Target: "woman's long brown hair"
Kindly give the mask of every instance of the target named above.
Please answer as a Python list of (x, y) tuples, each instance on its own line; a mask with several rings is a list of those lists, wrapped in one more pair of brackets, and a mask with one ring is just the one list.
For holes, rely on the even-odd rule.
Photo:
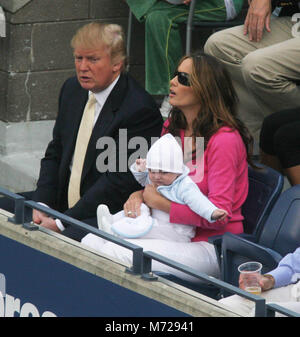
[[(221, 127), (226, 126), (239, 132), (246, 147), (247, 153), (247, 160), (250, 165), (254, 166), (251, 159), (253, 151), (253, 138), (244, 124), (237, 116), (237, 105), (238, 99), (229, 74), (223, 65), (215, 57), (199, 52), (191, 55), (183, 57), (179, 63), (180, 65), (186, 58), (191, 58), (193, 62), (192, 71), (190, 78), (191, 87), (201, 103), (201, 107), (196, 119), (193, 122), (192, 128), (193, 130), (193, 137), (204, 137), (204, 144), (206, 148), (208, 142), (212, 135), (216, 133)], [(169, 132), (175, 136), (179, 136), (180, 129), (187, 129), (187, 122), (185, 117), (180, 109), (174, 107), (171, 111), (169, 117), (170, 124), (167, 128)]]

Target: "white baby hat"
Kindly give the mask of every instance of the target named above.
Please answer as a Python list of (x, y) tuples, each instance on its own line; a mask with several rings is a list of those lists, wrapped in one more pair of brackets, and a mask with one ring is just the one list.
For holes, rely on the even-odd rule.
[(146, 165), (147, 169), (158, 170), (180, 174), (184, 172), (183, 152), (180, 146), (175, 137), (168, 133), (159, 138), (151, 147), (147, 154), (146, 161)]

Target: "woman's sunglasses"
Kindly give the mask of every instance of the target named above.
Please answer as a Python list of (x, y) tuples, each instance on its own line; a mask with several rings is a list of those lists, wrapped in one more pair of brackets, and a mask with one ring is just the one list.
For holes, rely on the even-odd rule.
[(189, 76), (190, 78), (189, 74), (188, 74), (184, 72), (180, 72), (176, 71), (174, 74), (174, 77), (178, 76), (178, 81), (181, 85), (186, 86), (190, 86)]

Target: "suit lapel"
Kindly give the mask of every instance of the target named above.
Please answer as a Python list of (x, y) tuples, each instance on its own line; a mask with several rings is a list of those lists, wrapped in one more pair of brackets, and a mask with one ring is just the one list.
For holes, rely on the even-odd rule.
[(86, 175), (93, 164), (95, 165), (96, 159), (96, 144), (99, 138), (104, 136), (108, 136), (113, 134), (114, 126), (114, 121), (120, 112), (119, 110), (122, 103), (126, 94), (127, 88), (127, 76), (122, 74), (121, 74), (120, 78), (107, 99), (101, 111), (97, 121), (94, 127), (88, 147), (85, 159), (82, 175), (82, 182)]
[(86, 103), (88, 99), (88, 91), (86, 90), (81, 90), (79, 94), (75, 97), (73, 103), (71, 107), (71, 111), (75, 112), (72, 115), (73, 121), (72, 121), (74, 126), (72, 129), (72, 134), (70, 134), (70, 138), (71, 142), (75, 150), (75, 146), (78, 132), (80, 124), (85, 107)]

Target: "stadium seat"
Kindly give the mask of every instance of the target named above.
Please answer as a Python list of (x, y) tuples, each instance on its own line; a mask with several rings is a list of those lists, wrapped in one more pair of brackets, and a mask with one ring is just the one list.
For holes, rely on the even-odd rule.
[(213, 30), (228, 28), (244, 24), (244, 20), (247, 8), (248, 8), (247, 2), (245, 0), (245, 5), (242, 11), (238, 16), (238, 17), (232, 20), (224, 21), (198, 21), (194, 20), (195, 5), (197, 0), (192, 0), (190, 4), (189, 13), (186, 25), (186, 55), (189, 55), (191, 52), (192, 40), (192, 36), (193, 30), (198, 29), (204, 29), (209, 28)]
[(296, 185), (283, 192), (278, 199), (266, 221), (257, 240), (252, 241), (230, 233), (225, 233), (223, 237), (222, 244), (221, 275), (222, 280), (234, 285), (238, 285), (238, 272), (237, 267), (242, 263), (253, 260), (263, 263), (263, 268), (262, 272), (265, 273), (275, 268), (280, 260), (287, 254), (293, 251), (300, 246), (300, 185)]
[[(242, 237), (252, 238), (253, 241), (258, 240), (264, 224), (282, 190), (284, 181), (283, 176), (278, 172), (268, 167), (261, 164), (255, 164), (261, 168), (259, 169), (254, 169), (249, 166), (248, 174), (249, 176), (249, 190), (247, 198), (242, 209), (242, 212), (245, 218), (244, 221), (245, 234), (239, 235)], [(199, 284), (185, 281), (173, 275), (160, 272), (154, 272), (158, 275), (177, 283), (204, 294), (213, 298), (218, 298), (219, 294), (219, 289), (211, 285), (206, 285), (199, 282)], [(221, 258), (222, 236), (215, 236), (210, 239), (209, 242), (214, 244), (220, 267), (221, 267)]]
[[(259, 169), (255, 169), (250, 166), (248, 167), (249, 189), (247, 198), (242, 208), (242, 213), (244, 217), (243, 223), (244, 229), (244, 233), (239, 235), (239, 236), (250, 239), (252, 241), (258, 241), (264, 224), (272, 209), (275, 203), (279, 197), (282, 191), (284, 183), (284, 177), (277, 171), (264, 165), (256, 163), (255, 165), (259, 167)], [(220, 267), (221, 265), (220, 257), (221, 255), (221, 250), (222, 236), (214, 236), (208, 239), (210, 243), (214, 244)]]

